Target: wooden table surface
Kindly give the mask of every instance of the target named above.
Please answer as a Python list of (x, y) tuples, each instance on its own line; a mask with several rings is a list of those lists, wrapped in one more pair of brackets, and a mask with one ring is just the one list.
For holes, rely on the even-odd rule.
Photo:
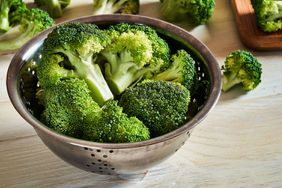
[[(111, 176), (105, 176), (88, 173), (67, 164), (52, 153), (41, 141), (31, 126), (23, 120), (13, 107), (8, 97), (6, 89), (6, 73), (13, 54), (0, 56), (0, 187), (140, 187), (267, 187), (282, 187), (282, 58), (282, 52), (253, 52), (262, 63), (263, 69), (262, 82), (256, 90), (246, 93), (237, 88), (232, 89), (229, 93), (222, 94), (218, 103), (201, 124), (195, 128), (190, 138), (180, 150), (167, 160), (159, 165), (149, 170), (144, 178), (133, 178), (129, 180), (124, 180)], [(225, 56), (233, 50), (245, 49), (239, 39), (235, 24), (232, 8), (229, 0), (217, 0), (215, 12), (208, 25), (191, 28), (186, 22), (177, 24), (191, 32), (208, 46), (214, 54), (221, 66), (224, 62)], [(64, 18), (57, 22), (73, 18), (92, 14), (92, 0), (73, 0), (71, 6), (66, 9)], [(158, 1), (141, 1), (142, 5), (140, 14), (160, 18)]]

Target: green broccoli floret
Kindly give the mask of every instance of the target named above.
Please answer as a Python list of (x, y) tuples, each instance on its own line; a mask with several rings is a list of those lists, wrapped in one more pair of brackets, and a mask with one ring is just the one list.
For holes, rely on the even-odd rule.
[(268, 32), (272, 32), (277, 31), (282, 29), (282, 1), (268, 0), (251, 0), (251, 2), (252, 6), (253, 6), (257, 24), (263, 31)]
[(113, 14), (117, 13), (126, 14), (138, 14), (139, 12), (140, 3), (139, 0), (93, 0), (94, 15), (107, 14)]
[(115, 33), (116, 32), (120, 33), (129, 32), (135, 33), (140, 31), (145, 32), (145, 33), (152, 44), (153, 56), (150, 63), (152, 65), (151, 68), (153, 73), (155, 73), (163, 70), (169, 66), (170, 53), (170, 49), (168, 43), (163, 39), (159, 36), (155, 29), (145, 25), (131, 24), (123, 23), (122, 23), (110, 26), (109, 30), (110, 34), (111, 32)]
[(122, 108), (118, 106), (116, 101), (112, 100), (107, 101), (102, 108), (92, 99), (88, 86), (85, 81), (78, 78), (70, 78), (60, 81), (55, 85), (44, 90), (44, 104), (45, 108), (42, 116), (42, 120), (46, 125), (59, 133), (78, 138), (81, 138), (97, 142), (119, 143), (128, 142), (136, 142), (146, 140), (150, 138), (149, 131), (141, 121), (134, 117), (127, 117), (127, 115), (122, 112)]
[(42, 121), (48, 126), (58, 132), (66, 135), (76, 137), (78, 138), (82, 136), (83, 130), (83, 126), (89, 122), (89, 118), (98, 118), (99, 114), (101, 110), (99, 106), (92, 98), (90, 94), (90, 91), (85, 81), (77, 78), (69, 78), (71, 79), (60, 80), (57, 84), (50, 87), (44, 89), (43, 100), (45, 109), (42, 115)]
[[(105, 104), (102, 108), (102, 112), (100, 118), (101, 119), (95, 119), (90, 122), (91, 125), (84, 128), (84, 139), (98, 142), (109, 143), (123, 143), (143, 141), (150, 138), (150, 133), (147, 127), (139, 120), (135, 117), (129, 117), (121, 111), (123, 110), (119, 105), (118, 107), (117, 101), (109, 100)], [(97, 124), (92, 124), (91, 122), (95, 122)]]
[(169, 49), (167, 44), (164, 40), (160, 38), (154, 30), (146, 26), (141, 26), (126, 24), (123, 23), (110, 27), (107, 32), (112, 40), (111, 44), (106, 47), (102, 54), (105, 58), (107, 62), (105, 64), (105, 76), (112, 91), (117, 95), (121, 94), (125, 89), (138, 80), (144, 77), (151, 77), (151, 75), (159, 71), (169, 63), (168, 59), (169, 55)]
[(255, 89), (259, 84), (261, 81), (261, 74), (262, 72), (261, 65), (255, 57), (249, 52), (241, 50), (242, 51), (238, 50), (231, 53), (227, 56), (223, 66), (222, 67), (223, 72), (222, 89), (223, 91), (227, 91), (234, 86), (238, 84), (241, 84), (243, 89), (247, 91)]
[(132, 88), (128, 88), (121, 96), (119, 103), (121, 107), (123, 107), (125, 113), (132, 117), (136, 117), (144, 123), (149, 129), (152, 137), (159, 136), (174, 130), (178, 128), (183, 125), (187, 118), (188, 105), (190, 101), (190, 93), (185, 87), (178, 83), (165, 81), (161, 81), (145, 80)]
[(60, 80), (75, 77), (85, 80), (91, 92), (91, 95), (96, 102), (101, 106), (109, 99), (114, 98), (106, 82), (99, 66), (95, 61), (97, 55), (110, 41), (106, 34), (95, 25), (91, 24), (77, 23), (69, 23), (57, 27), (48, 35), (43, 44), (43, 49), (42, 58), (38, 66), (38, 77), (42, 87), (48, 87), (57, 84)]
[(174, 54), (172, 55), (171, 60), (171, 64), (169, 68), (164, 71), (154, 76), (152, 79), (156, 80), (160, 80), (171, 81), (177, 82), (183, 85), (189, 90), (194, 86), (196, 78), (197, 73), (196, 72), (195, 66), (195, 62), (191, 56), (184, 50), (179, 50)]
[(40, 8), (47, 11), (50, 15), (50, 16), (54, 18), (58, 18), (62, 17), (63, 13), (63, 9), (67, 7), (70, 3), (71, 0), (34, 0), (34, 3)]
[(198, 24), (202, 24), (207, 23), (209, 19), (213, 14), (215, 5), (215, 1), (213, 0), (161, 0), (161, 13), (166, 19), (170, 21), (191, 20), (191, 22), (198, 25)]
[(26, 6), (22, 0), (0, 0), (0, 34), (8, 31), (16, 24), (19, 22), (23, 14), (28, 10)]
[(54, 25), (54, 20), (49, 16), (47, 12), (41, 10), (36, 8), (31, 10), (23, 8), (19, 8), (21, 9), (16, 10), (13, 12), (11, 12), (11, 17), (10, 17), (12, 29), (11, 29), (7, 32), (1, 35), (0, 36), (0, 51), (7, 51), (14, 50), (18, 49), (31, 39), (40, 32)]

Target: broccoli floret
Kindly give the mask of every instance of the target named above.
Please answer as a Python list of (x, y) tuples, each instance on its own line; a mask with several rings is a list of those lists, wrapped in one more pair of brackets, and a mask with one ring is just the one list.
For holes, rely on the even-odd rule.
[(171, 64), (169, 68), (164, 71), (154, 76), (152, 79), (156, 80), (160, 80), (171, 81), (177, 82), (183, 85), (189, 90), (194, 86), (196, 78), (196, 75), (195, 62), (191, 56), (184, 50), (179, 50), (174, 54), (172, 55), (171, 60)]
[(15, 50), (21, 47), (22, 46), (40, 32), (54, 25), (54, 20), (49, 16), (47, 12), (41, 10), (36, 8), (30, 10), (25, 8), (21, 8), (13, 12), (11, 12), (11, 16), (10, 18), (12, 21), (12, 29), (11, 29), (7, 32), (1, 35), (0, 36), (0, 51), (6, 51)]
[(223, 66), (222, 67), (223, 72), (222, 89), (223, 91), (227, 91), (234, 86), (238, 84), (241, 84), (243, 89), (247, 91), (255, 89), (259, 84), (261, 81), (261, 76), (262, 70), (261, 65), (255, 57), (249, 52), (241, 50), (239, 50), (231, 53), (227, 56)]
[(155, 65), (151, 67), (153, 72), (155, 73), (161, 71), (169, 66), (170, 50), (168, 43), (157, 34), (156, 30), (148, 26), (144, 25), (131, 24), (123, 23), (122, 23), (110, 26), (109, 31), (112, 32), (116, 32), (120, 33), (129, 32), (135, 33), (140, 31), (145, 32), (148, 38), (151, 42), (152, 43), (153, 57), (151, 60), (150, 64), (151, 64)]
[(68, 78), (60, 81), (55, 85), (44, 90), (43, 99), (45, 108), (42, 114), (42, 121), (49, 127), (62, 134), (74, 137), (99, 142), (119, 143), (126, 142), (136, 142), (146, 140), (150, 138), (149, 131), (141, 121), (134, 117), (127, 117), (127, 115), (122, 112), (122, 108), (118, 106), (116, 101), (112, 100), (107, 101), (102, 108), (92, 99), (88, 86), (85, 81), (78, 78)]
[(98, 142), (109, 143), (119, 143), (136, 142), (146, 140), (150, 138), (150, 133), (147, 127), (139, 120), (135, 117), (129, 117), (121, 111), (123, 110), (119, 105), (118, 107), (117, 101), (109, 100), (105, 104), (102, 108), (102, 112), (100, 118), (90, 122), (95, 122), (98, 124), (92, 124), (84, 128), (84, 139)]
[(71, 0), (34, 0), (34, 3), (40, 8), (47, 11), (51, 17), (55, 18), (59, 18), (62, 17), (63, 13), (63, 9), (67, 7), (70, 3)]
[(144, 123), (149, 129), (152, 137), (159, 136), (174, 130), (183, 125), (187, 118), (186, 114), (188, 110), (188, 105), (190, 101), (190, 93), (185, 87), (180, 84), (175, 82), (161, 81), (145, 80), (132, 88), (128, 88), (121, 96), (119, 103), (121, 107), (123, 107), (125, 113), (132, 117), (136, 117)]
[(213, 0), (161, 0), (161, 13), (167, 20), (171, 21), (190, 20), (195, 24), (202, 24), (207, 23), (209, 19), (213, 14), (215, 5), (215, 1)]
[(109, 99), (114, 98), (106, 82), (99, 66), (95, 61), (97, 55), (110, 41), (106, 34), (95, 25), (91, 24), (77, 23), (69, 23), (57, 27), (48, 35), (43, 44), (43, 49), (42, 58), (38, 66), (38, 76), (40, 83), (44, 90), (44, 87), (48, 87), (54, 85), (61, 80), (72, 77), (76, 77), (85, 80), (91, 92), (91, 95), (96, 102), (101, 106)]
[(168, 59), (169, 55), (169, 49), (167, 44), (164, 40), (160, 38), (154, 30), (146, 26), (141, 26), (126, 24), (123, 23), (110, 27), (107, 31), (112, 40), (112, 43), (106, 47), (102, 54), (107, 61), (105, 64), (105, 76), (113, 92), (117, 95), (121, 94), (125, 89), (138, 80), (144, 77), (151, 77), (151, 75), (159, 71), (169, 63)]
[(139, 0), (95, 0), (93, 1), (94, 15), (107, 14), (113, 14), (117, 13), (126, 14), (138, 14), (139, 12), (140, 3)]
[(98, 104), (94, 101), (90, 95), (90, 91), (85, 81), (77, 78), (69, 78), (71, 79), (60, 80), (57, 84), (50, 87), (44, 89), (43, 100), (45, 109), (42, 115), (42, 121), (48, 126), (58, 132), (66, 135), (76, 137), (78, 138), (82, 136), (83, 125), (89, 123), (89, 118), (93, 119), (93, 118), (98, 116), (101, 110)]
[(8, 31), (16, 24), (20, 21), (23, 14), (28, 10), (24, 2), (21, 1), (23, 0), (0, 0), (0, 34)]
[(272, 32), (277, 31), (282, 29), (282, 1), (268, 0), (251, 0), (251, 3), (253, 7), (256, 19), (257, 24), (263, 31), (268, 32)]

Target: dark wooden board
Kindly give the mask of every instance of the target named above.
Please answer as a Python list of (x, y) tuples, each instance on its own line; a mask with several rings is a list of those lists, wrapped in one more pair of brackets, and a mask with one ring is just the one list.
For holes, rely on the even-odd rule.
[(261, 51), (264, 50), (282, 50), (282, 31), (275, 32), (271, 33), (266, 33), (260, 30), (257, 26), (253, 8), (252, 7), (250, 0), (232, 0), (232, 4), (235, 16), (235, 18), (239, 34), (242, 41), (246, 46), (252, 49)]

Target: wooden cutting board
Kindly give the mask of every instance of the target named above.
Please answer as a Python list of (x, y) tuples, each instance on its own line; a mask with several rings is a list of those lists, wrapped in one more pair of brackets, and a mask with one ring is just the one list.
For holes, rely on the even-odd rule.
[(252, 7), (250, 0), (232, 0), (232, 3), (236, 21), (237, 26), (240, 37), (243, 43), (248, 47), (255, 50), (282, 50), (282, 32), (281, 30), (277, 32), (269, 33), (262, 32), (257, 26), (253, 8)]

